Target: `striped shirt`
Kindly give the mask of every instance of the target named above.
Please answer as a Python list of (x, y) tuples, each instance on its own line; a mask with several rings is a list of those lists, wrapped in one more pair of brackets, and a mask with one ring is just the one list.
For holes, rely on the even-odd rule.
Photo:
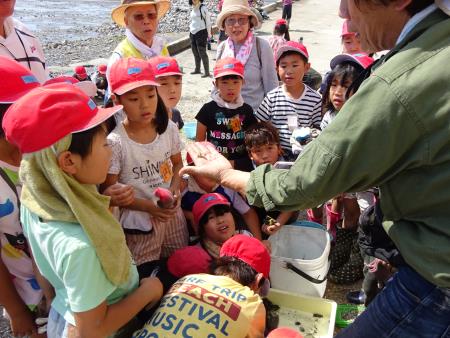
[(288, 116), (296, 115), (298, 120), (298, 127), (319, 127), (321, 120), (321, 98), (320, 94), (305, 84), (304, 91), (300, 98), (296, 99), (291, 98), (285, 91), (282, 85), (269, 92), (261, 104), (256, 113), (257, 119), (261, 121), (270, 121), (279, 131), (281, 147), (285, 150), (291, 152), (291, 147), (289, 139), (292, 133), (289, 129), (288, 124)]

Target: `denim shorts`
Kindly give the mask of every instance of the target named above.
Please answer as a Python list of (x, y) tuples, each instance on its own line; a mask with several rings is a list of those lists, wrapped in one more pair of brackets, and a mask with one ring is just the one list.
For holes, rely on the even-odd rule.
[(68, 337), (67, 328), (67, 323), (63, 316), (62, 316), (55, 310), (51, 306), (48, 319), (47, 330), (47, 338), (66, 338)]

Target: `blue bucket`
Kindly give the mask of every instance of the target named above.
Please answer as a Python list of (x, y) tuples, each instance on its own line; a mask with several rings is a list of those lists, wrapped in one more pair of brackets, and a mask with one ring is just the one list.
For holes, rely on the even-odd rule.
[(188, 139), (195, 140), (196, 135), (197, 123), (196, 121), (191, 121), (193, 122), (186, 122), (184, 125), (183, 129), (185, 134)]

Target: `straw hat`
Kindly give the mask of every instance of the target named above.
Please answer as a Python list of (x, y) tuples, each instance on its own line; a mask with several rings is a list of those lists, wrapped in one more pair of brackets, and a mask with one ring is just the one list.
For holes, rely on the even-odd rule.
[(255, 29), (261, 28), (261, 21), (253, 10), (249, 6), (247, 0), (224, 0), (221, 11), (217, 17), (216, 23), (219, 28), (224, 27), (224, 20), (229, 16), (235, 14), (243, 15), (247, 15), (251, 17), (251, 21)]
[(170, 0), (121, 0), (121, 5), (113, 9), (111, 13), (111, 16), (114, 22), (120, 26), (125, 27), (125, 23), (124, 19), (126, 10), (130, 7), (142, 6), (151, 5), (156, 5), (158, 18), (157, 19), (159, 20), (167, 13), (170, 8)]

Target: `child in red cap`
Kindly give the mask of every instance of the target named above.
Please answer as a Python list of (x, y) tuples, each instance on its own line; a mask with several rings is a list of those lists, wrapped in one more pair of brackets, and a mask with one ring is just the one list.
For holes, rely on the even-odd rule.
[(277, 51), (280, 46), (284, 44), (288, 41), (290, 41), (290, 39), (287, 20), (283, 19), (278, 19), (275, 23), (272, 36), (271, 35), (268, 39), (269, 45), (270, 45), (273, 51), (274, 57), (277, 55)]
[[(361, 192), (345, 193), (338, 195), (325, 205), (327, 217), (327, 227), (335, 240), (335, 249), (331, 257), (331, 265), (329, 277), (334, 283), (341, 284), (351, 283), (361, 278), (363, 266), (363, 261), (357, 244), (359, 219), (361, 211), (373, 204), (376, 196), (370, 191)], [(363, 52), (356, 54), (343, 54), (335, 56), (330, 62), (331, 71), (327, 76), (326, 85), (322, 101), (325, 113), (321, 125), (322, 131), (333, 121), (348, 100), (358, 89), (359, 85), (357, 81), (363, 71), (373, 63), (373, 59)]]
[(180, 112), (176, 107), (176, 106), (180, 100), (182, 91), (182, 78), (183, 74), (176, 59), (172, 57), (157, 56), (150, 59), (149, 61), (153, 68), (155, 75), (157, 81), (160, 85), (157, 90), (165, 105), (168, 110), (169, 117), (178, 127), (178, 129), (183, 129), (184, 123)]
[[(20, 221), (20, 195), (21, 183), (18, 177), (19, 167), (22, 155), (18, 147), (6, 140), (3, 129), (0, 129), (0, 250), (0, 302), (5, 308), (5, 317), (10, 320), (11, 329), (14, 336), (22, 336), (35, 335), (38, 329), (34, 321), (37, 315), (46, 315), (45, 301), (51, 302), (53, 296), (51, 291), (44, 288), (48, 285), (42, 285), (43, 280), (36, 276), (36, 272), (33, 268), (33, 261)], [(0, 121), (2, 121), (6, 110), (17, 100), (31, 90), (40, 86), (39, 80), (27, 69), (12, 59), (0, 55), (0, 74), (1, 78), (0, 85)], [(45, 293), (47, 300), (43, 300), (43, 288)]]
[(342, 53), (351, 54), (357, 53), (361, 53), (362, 51), (361, 45), (360, 38), (358, 33), (351, 30), (349, 26), (349, 20), (345, 20), (343, 23), (341, 37), (342, 48)]
[(196, 116), (197, 122), (196, 141), (208, 141), (215, 145), (218, 151), (228, 159), (236, 169), (247, 171), (251, 171), (251, 163), (246, 152), (244, 143), (245, 131), (249, 126), (256, 122), (251, 106), (243, 102), (241, 94), (241, 89), (244, 82), (244, 67), (241, 62), (231, 57), (227, 57), (217, 61), (214, 70), (214, 85), (217, 89), (212, 92), (212, 100), (204, 105)]
[(278, 49), (275, 57), (278, 74), (282, 82), (282, 85), (269, 92), (263, 101), (255, 114), (258, 120), (271, 122), (279, 131), (281, 145), (283, 152), (284, 160), (289, 161), (295, 161), (298, 154), (293, 154), (290, 141), (293, 130), (300, 127), (319, 127), (322, 115), (321, 110), (321, 96), (317, 92), (301, 81), (310, 68), (308, 49), (303, 44), (293, 41), (288, 41)]
[(134, 337), (231, 337), (235, 338), (254, 337), (263, 337), (265, 328), (265, 310), (261, 297), (265, 295), (269, 286), (268, 280), (270, 268), (270, 257), (269, 253), (262, 243), (254, 238), (242, 235), (236, 235), (224, 243), (220, 251), (220, 257), (213, 265), (212, 275), (204, 274), (195, 274), (186, 276), (178, 280), (164, 297), (159, 308), (141, 330), (135, 333)]
[[(190, 175), (188, 176), (184, 176), (181, 182), (182, 192), (181, 206), (186, 218), (191, 224), (194, 235), (198, 235), (198, 225), (194, 220), (193, 213), (193, 206), (204, 194), (213, 193), (218, 193), (224, 196), (231, 204), (232, 210), (238, 213), (240, 223), (244, 223), (255, 238), (261, 239), (260, 224), (256, 213), (242, 197), (239, 193), (233, 190), (217, 184), (212, 180), (202, 176), (196, 175)], [(186, 156), (186, 161), (188, 165), (194, 165), (193, 161), (188, 152)]]
[(159, 280), (150, 278), (139, 282), (137, 270), (131, 259), (121, 227), (109, 211), (109, 198), (98, 193), (97, 186), (105, 180), (108, 171), (111, 151), (106, 139), (107, 129), (105, 121), (119, 110), (122, 106), (106, 109), (98, 108), (90, 98), (75, 86), (63, 82), (35, 88), (13, 104), (4, 115), (3, 126), (7, 139), (18, 147), (23, 156), (20, 167), (20, 178), (23, 183), (21, 194), (21, 218), (24, 232), (39, 270), (55, 289), (55, 297), (52, 302), (47, 329), (48, 337), (64, 337), (68, 336), (103, 337), (109, 336), (120, 330), (131, 330), (135, 328), (134, 316), (143, 308), (161, 297), (162, 289)]
[(217, 193), (209, 193), (201, 196), (194, 204), (192, 211), (194, 224), (197, 226), (200, 243), (198, 245), (205, 249), (211, 257), (218, 258), (220, 249), (224, 242), (238, 233), (244, 234), (248, 236), (252, 236), (251, 232), (241, 229), (240, 223), (236, 213), (232, 209), (231, 204), (227, 198), (221, 194)]
[(77, 66), (74, 68), (74, 72), (73, 77), (77, 79), (79, 81), (91, 81), (91, 79), (87, 72), (86, 68), (84, 66), (80, 65), (81, 66)]
[(147, 276), (154, 268), (154, 262), (163, 257), (167, 257), (175, 250), (188, 245), (188, 233), (185, 218), (178, 202), (172, 208), (161, 208), (156, 204), (154, 192), (157, 187), (169, 189), (178, 200), (180, 179), (178, 172), (182, 166), (181, 152), (183, 145), (176, 125), (169, 118), (163, 101), (157, 92), (158, 83), (151, 65), (148, 61), (132, 58), (122, 58), (110, 67), (109, 80), (114, 103), (123, 105), (123, 111), (126, 116), (108, 136), (113, 152), (110, 168), (104, 187), (118, 183), (134, 186), (135, 198), (130, 204), (121, 206), (120, 221), (124, 229), (128, 244), (141, 276)]

